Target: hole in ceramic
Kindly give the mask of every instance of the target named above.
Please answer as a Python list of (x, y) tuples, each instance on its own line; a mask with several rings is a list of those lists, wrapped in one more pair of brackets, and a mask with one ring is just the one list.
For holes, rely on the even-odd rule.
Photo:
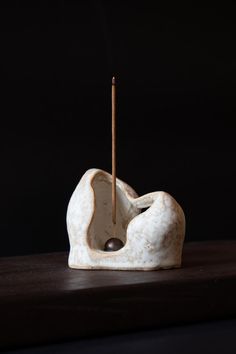
[(112, 187), (111, 180), (107, 178), (104, 174), (96, 174), (91, 184), (94, 194), (94, 212), (93, 217), (88, 230), (88, 239), (90, 248), (98, 250), (104, 250), (104, 246), (107, 240), (114, 237), (119, 238), (123, 242), (124, 246), (126, 242), (126, 233), (127, 227), (130, 221), (134, 216), (134, 208), (133, 206), (118, 184), (117, 185), (117, 208), (116, 221), (115, 236), (113, 233), (112, 214), (111, 216), (112, 209), (111, 190)]
[(151, 206), (144, 208), (141, 209), (141, 213), (143, 213), (149, 209), (150, 207)]

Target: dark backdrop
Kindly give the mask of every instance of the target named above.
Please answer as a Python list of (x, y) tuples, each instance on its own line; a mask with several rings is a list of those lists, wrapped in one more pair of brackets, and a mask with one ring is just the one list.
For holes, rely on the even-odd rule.
[(231, 3), (222, 2), (219, 7), (214, 2), (212, 6), (176, 2), (142, 1), (93, 1), (92, 0), (47, 2), (33, 1), (8, 1), (6, 7), (2, 4), (0, 13), (1, 41), (1, 207), (0, 213), (1, 255), (11, 255), (62, 250), (69, 248), (65, 220), (67, 204), (76, 184), (87, 169), (94, 166), (111, 172), (110, 101), (110, 86), (112, 74), (117, 76), (118, 124), (118, 176), (134, 187), (139, 194), (160, 190), (166, 190), (175, 197), (182, 206), (186, 214), (187, 226), (186, 240), (226, 239), (234, 238), (235, 158), (234, 152), (235, 138), (234, 128), (236, 71), (235, 16)]

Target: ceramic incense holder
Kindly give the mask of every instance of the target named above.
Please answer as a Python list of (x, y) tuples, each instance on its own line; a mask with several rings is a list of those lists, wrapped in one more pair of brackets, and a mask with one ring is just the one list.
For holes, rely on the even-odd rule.
[[(150, 270), (176, 268), (181, 266), (182, 250), (185, 233), (185, 218), (183, 210), (173, 197), (162, 191), (150, 193), (139, 197), (131, 187), (123, 181), (116, 179), (116, 222), (115, 235), (112, 220), (112, 175), (100, 169), (90, 169), (84, 174), (73, 193), (68, 206), (67, 215), (67, 226), (70, 244), (69, 263), (70, 268), (85, 269), (137, 270)], [(117, 251), (105, 252), (104, 247), (107, 240), (114, 237), (119, 238), (125, 245)]]

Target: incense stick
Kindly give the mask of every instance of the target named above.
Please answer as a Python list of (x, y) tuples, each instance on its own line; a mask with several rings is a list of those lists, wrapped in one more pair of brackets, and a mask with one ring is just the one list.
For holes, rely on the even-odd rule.
[(112, 80), (112, 217), (113, 229), (113, 233), (115, 233), (116, 219), (116, 86), (115, 77), (113, 77)]

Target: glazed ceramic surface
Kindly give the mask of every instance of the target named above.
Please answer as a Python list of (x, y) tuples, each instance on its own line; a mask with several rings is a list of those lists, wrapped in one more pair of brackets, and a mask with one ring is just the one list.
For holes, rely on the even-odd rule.
[[(185, 217), (182, 209), (175, 199), (165, 192), (154, 192), (139, 197), (129, 185), (118, 179), (116, 183), (117, 203), (117, 210), (115, 236), (111, 216), (112, 209), (111, 198), (112, 176), (106, 172), (98, 169), (90, 169), (84, 174), (71, 197), (67, 212), (67, 226), (70, 244), (69, 264), (70, 268), (85, 269), (147, 270), (175, 268), (181, 266), (182, 249), (185, 233)], [(124, 247), (117, 251), (109, 252), (104, 251), (104, 243), (113, 236), (123, 240)]]

